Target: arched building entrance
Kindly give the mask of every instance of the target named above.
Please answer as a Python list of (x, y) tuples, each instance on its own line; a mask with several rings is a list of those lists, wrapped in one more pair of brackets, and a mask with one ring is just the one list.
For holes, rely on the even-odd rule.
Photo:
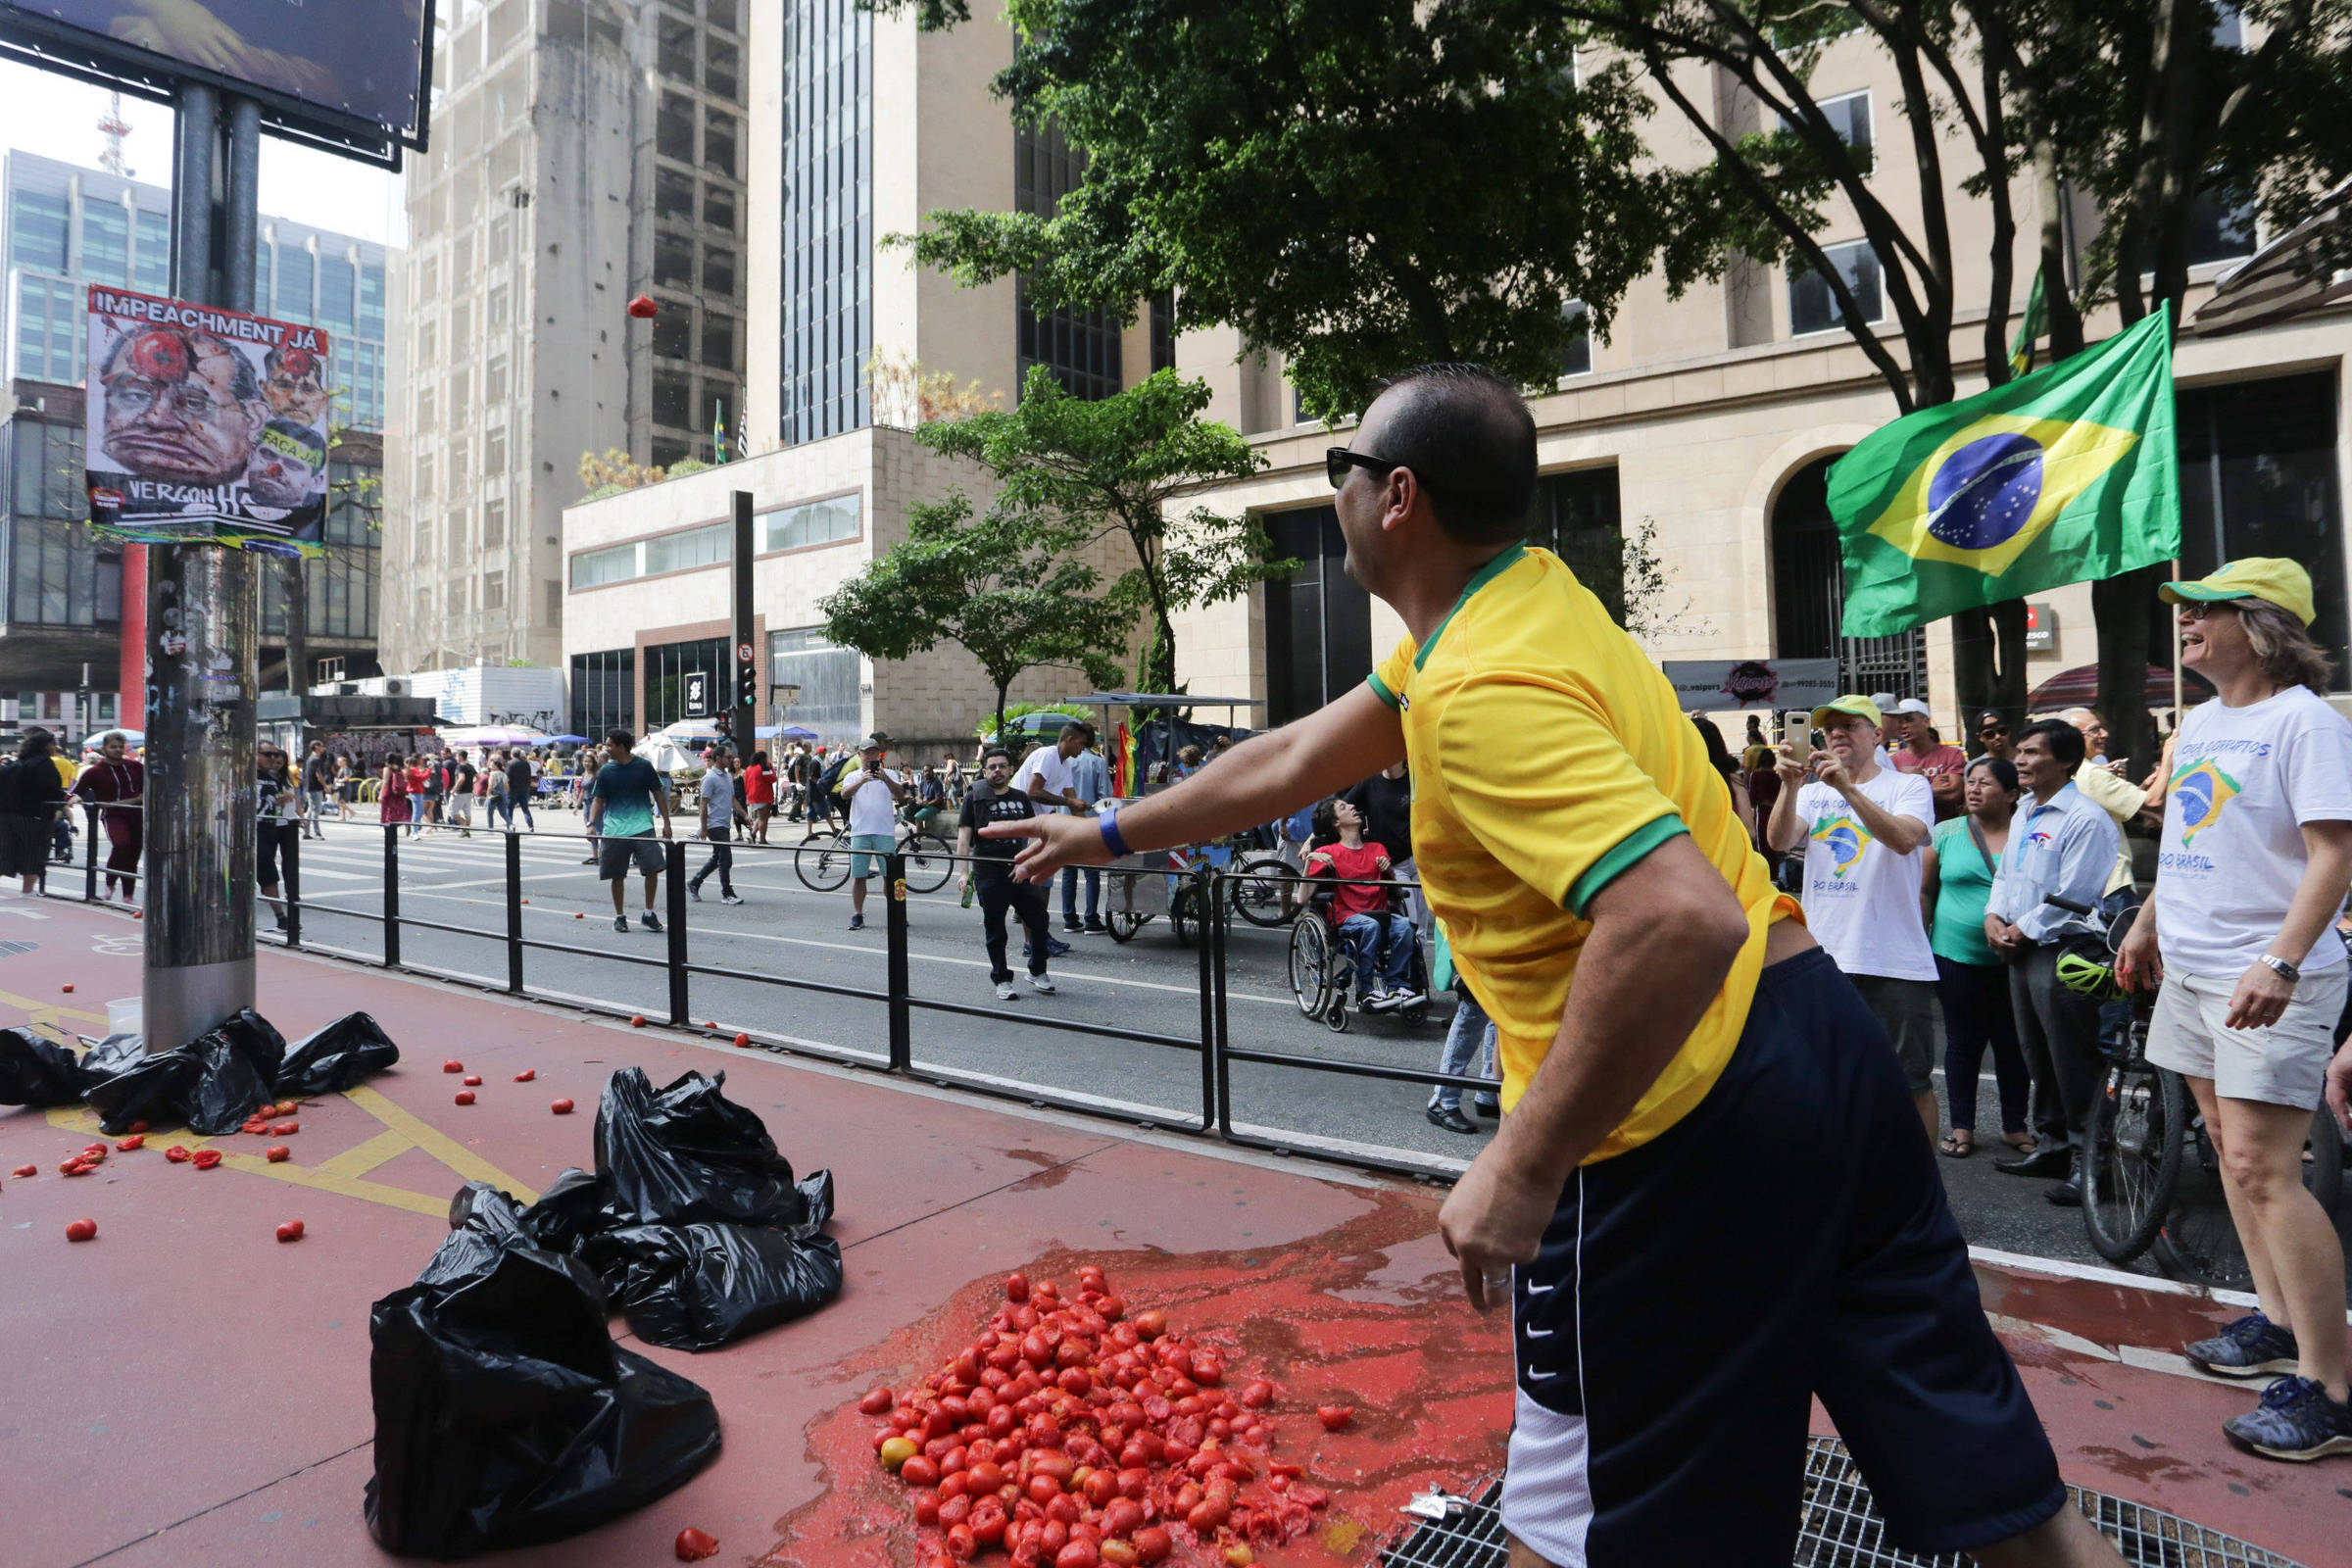
[(1890, 637), (1850, 638), (1839, 636), (1844, 585), (1838, 531), (1826, 502), (1826, 474), (1834, 456), (1813, 460), (1788, 478), (1772, 508), (1770, 528), (1773, 550), (1776, 654), (1779, 659), (1837, 658), (1841, 691), (1926, 698), (1928, 681), (1925, 631), (1917, 629)]

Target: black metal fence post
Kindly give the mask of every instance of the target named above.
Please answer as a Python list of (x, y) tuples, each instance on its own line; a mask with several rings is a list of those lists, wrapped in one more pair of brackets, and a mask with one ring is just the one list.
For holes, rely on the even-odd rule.
[(84, 808), (86, 844), (85, 849), (85, 903), (97, 903), (98, 868), (99, 809), (95, 805), (85, 804)]
[(1217, 1124), (1222, 1136), (1231, 1137), (1233, 1132), (1229, 1056), (1229, 1016), (1227, 987), (1228, 935), (1229, 925), (1226, 900), (1220, 897), (1213, 901), (1216, 912), (1212, 925), (1215, 958), (1212, 969), (1213, 1014), (1213, 1053), (1215, 1072)]
[(399, 845), (403, 824), (393, 822), (384, 824), (383, 943), (384, 947), (383, 967), (399, 967), (400, 958)]
[(299, 858), (300, 833), (284, 834), (282, 825), (278, 830), (281, 836), (280, 856), (286, 910), (285, 942), (288, 949), (299, 949), (301, 945), (301, 907)]
[(1214, 913), (1216, 885), (1208, 880), (1209, 872), (1205, 866), (1194, 870), (1191, 891), (1199, 910), (1199, 939), (1197, 944), (1201, 1041), (1202, 1133), (1212, 1133), (1217, 1126), (1219, 1070), (1217, 1054), (1214, 969), (1221, 963)]
[(904, 1074), (911, 1070), (911, 1009), (909, 1005), (908, 941), (904, 856), (895, 853), (883, 858), (885, 868), (885, 905), (887, 1025), (890, 1071)]
[(685, 1027), (688, 1021), (690, 1006), (686, 923), (687, 902), (685, 883), (685, 843), (673, 836), (665, 841), (665, 859), (669, 882), (665, 894), (669, 1020), (673, 1027)]
[(519, 837), (511, 831), (503, 835), (507, 929), (508, 988), (511, 993), (520, 994), (524, 987), (524, 951), (521, 945), (522, 931), (521, 903), (519, 887), (521, 862)]

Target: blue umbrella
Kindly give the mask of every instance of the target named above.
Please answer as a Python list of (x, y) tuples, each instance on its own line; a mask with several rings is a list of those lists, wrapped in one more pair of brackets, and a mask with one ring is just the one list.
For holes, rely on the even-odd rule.
[(549, 743), (563, 745), (579, 745), (588, 743), (588, 736), (566, 734), (548, 737)]

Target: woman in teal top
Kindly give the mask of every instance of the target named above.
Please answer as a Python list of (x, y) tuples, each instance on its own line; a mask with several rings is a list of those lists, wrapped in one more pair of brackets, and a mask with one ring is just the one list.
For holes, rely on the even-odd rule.
[(1962, 1159), (1973, 1153), (1979, 1076), (1985, 1048), (1991, 1047), (2005, 1141), (2022, 1152), (2031, 1152), (2034, 1143), (2027, 1130), (2030, 1079), (2016, 1031), (2007, 972), (1985, 936), (1984, 919), (1994, 867), (2005, 847), (2021, 785), (2014, 765), (2005, 760), (1980, 756), (1965, 774), (1966, 814), (1937, 824), (1924, 860), (1923, 905), (1938, 974), (1937, 986), (1946, 1029), (1945, 1070), (1950, 1131), (1940, 1144), (1943, 1154)]

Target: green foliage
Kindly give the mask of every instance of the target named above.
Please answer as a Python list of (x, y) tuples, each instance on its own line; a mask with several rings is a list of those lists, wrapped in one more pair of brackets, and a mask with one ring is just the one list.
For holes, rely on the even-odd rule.
[[(1280, 351), (1308, 410), (1329, 419), (1363, 408), (1378, 376), (1423, 361), (1478, 359), (1528, 386), (1550, 386), (1576, 332), (1566, 308), (1581, 299), (1599, 330), (1662, 246), (1673, 249), (1678, 279), (1715, 265), (1711, 246), (1680, 237), (1705, 215), (1676, 213), (1677, 182), (1642, 170), (1639, 124), (1649, 109), (1630, 69), (1588, 57), (1583, 80), (1571, 61), (1582, 31), (1542, 0), (1009, 0), (1007, 12), (1022, 43), (995, 89), (1034, 122), (1053, 122), (1089, 155), (1083, 180), (1052, 216), (976, 212), (933, 213), (915, 255), (970, 284), (1019, 272), (1032, 306), (1102, 309), (1132, 319), (1140, 300), (1174, 289), (1179, 330), (1232, 323), (1252, 347)], [(960, 0), (924, 0), (913, 8), (932, 25), (958, 19)]]
[(1267, 536), (1253, 517), (1226, 515), (1201, 506), (1170, 515), (1170, 505), (1201, 485), (1253, 474), (1264, 463), (1231, 427), (1200, 417), (1209, 399), (1207, 386), (1164, 370), (1113, 397), (1091, 401), (1068, 396), (1045, 367), (1033, 368), (1017, 407), (925, 424), (917, 438), (942, 454), (985, 466), (1001, 486), (991, 514), (1018, 519), (1023, 535), (1074, 552), (1114, 534), (1124, 536), (1138, 563), (1111, 582), (1104, 601), (1128, 616), (1148, 613), (1160, 662), (1155, 678), (1174, 682), (1174, 612), (1238, 598), (1263, 579), (1297, 568), (1292, 561), (1267, 561)]
[(1001, 731), (1000, 726), (1017, 724), (1029, 714), (1037, 712), (1054, 713), (1081, 720), (1099, 728), (1101, 723), (1100, 711), (1069, 703), (1019, 703), (1004, 708), (1001, 714), (984, 715), (974, 726), (974, 734), (983, 741), (993, 740)]
[(943, 502), (913, 505), (907, 512), (907, 537), (820, 603), (830, 639), (876, 660), (903, 660), (933, 648), (943, 639), (961, 645), (980, 662), (996, 691), (1000, 715), (1009, 684), (1026, 669), (1052, 665), (1075, 666), (1096, 682), (1115, 681), (1121, 669), (1110, 652), (1123, 646), (1132, 612), (1099, 595), (1102, 575), (1069, 552), (1067, 531), (1032, 511), (999, 504), (978, 517), (959, 490)]
[(718, 466), (709, 461), (692, 457), (688, 457), (670, 465), (663, 470), (665, 478), (674, 478), (708, 470)]

